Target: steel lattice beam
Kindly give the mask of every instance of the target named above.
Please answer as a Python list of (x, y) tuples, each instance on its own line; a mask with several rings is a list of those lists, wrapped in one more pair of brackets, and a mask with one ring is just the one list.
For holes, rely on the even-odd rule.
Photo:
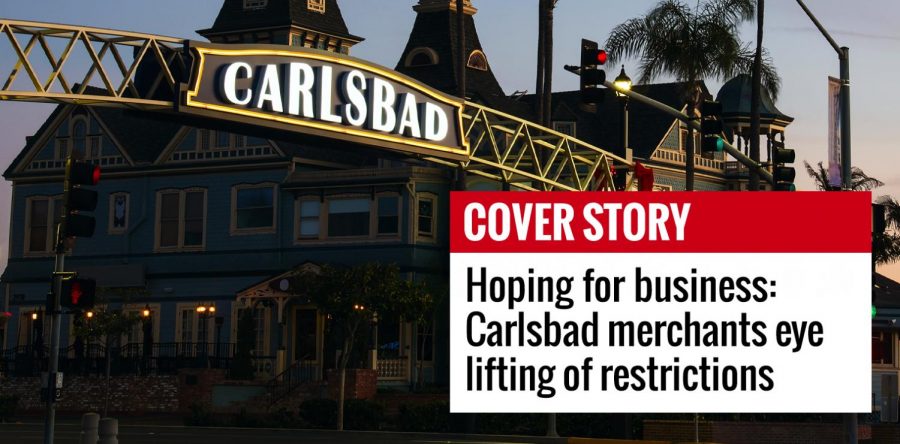
[[(0, 46), (8, 44), (12, 51), (12, 60), (0, 60), (0, 77), (11, 64), (8, 76), (0, 78), (0, 100), (125, 107), (144, 111), (173, 110), (180, 86), (189, 71), (190, 61), (184, 51), (186, 40), (171, 37), (86, 27), (0, 19)], [(464, 135), (470, 141), (471, 153), (467, 160), (460, 163), (437, 157), (426, 157), (431, 162), (462, 168), (469, 173), (524, 190), (557, 191), (614, 190), (612, 171), (616, 165), (630, 170), (630, 162), (584, 142), (530, 122), (477, 104), (466, 102), (463, 112)], [(64, 73), (64, 67), (74, 65), (80, 70), (76, 83)], [(139, 80), (140, 67), (150, 65), (153, 78)], [(29, 87), (16, 89), (16, 79), (23, 74), (30, 80)], [(50, 66), (50, 74), (41, 77), (35, 62)], [(51, 38), (63, 43), (58, 55), (52, 50)], [(94, 78), (99, 78), (100, 87), (88, 88)]]

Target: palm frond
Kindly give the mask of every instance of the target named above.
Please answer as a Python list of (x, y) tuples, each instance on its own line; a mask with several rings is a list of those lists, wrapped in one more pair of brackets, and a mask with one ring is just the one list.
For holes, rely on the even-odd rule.
[(738, 26), (741, 22), (751, 20), (755, 18), (756, 4), (755, 0), (714, 0), (706, 3), (702, 9), (701, 15), (708, 18), (710, 20), (722, 23), (727, 23), (734, 27)]
[(851, 172), (851, 189), (854, 191), (870, 191), (884, 185), (884, 183), (877, 179), (869, 176), (861, 169), (857, 167), (852, 167)]
[(884, 206), (885, 208), (885, 214), (886, 226), (891, 229), (900, 231), (900, 204), (897, 200), (890, 196), (881, 196), (876, 202)]
[(823, 164), (823, 162), (818, 162), (817, 169), (813, 168), (807, 161), (804, 161), (804, 165), (808, 175), (813, 179), (818, 190), (823, 191), (827, 191), (830, 187), (828, 173)]

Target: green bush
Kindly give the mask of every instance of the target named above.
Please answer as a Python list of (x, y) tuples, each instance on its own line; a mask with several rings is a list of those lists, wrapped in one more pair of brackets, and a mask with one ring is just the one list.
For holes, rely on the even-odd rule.
[(190, 416), (185, 418), (185, 425), (190, 426), (204, 426), (206, 427), (222, 425), (216, 419), (215, 415), (212, 414), (208, 406), (200, 403), (194, 403), (189, 406)]
[(299, 414), (302, 420), (306, 422), (311, 428), (324, 429), (335, 429), (337, 420), (337, 405), (336, 401), (329, 399), (311, 399), (303, 402), (299, 407)]
[(384, 408), (379, 404), (368, 400), (347, 399), (344, 406), (345, 429), (350, 430), (376, 431), (380, 429), (382, 421), (384, 417)]
[(0, 396), (0, 422), (5, 422), (11, 419), (15, 415), (18, 405), (19, 400), (17, 396), (13, 395), (7, 396)]
[(449, 403), (446, 401), (435, 401), (424, 404), (415, 405), (405, 404), (401, 405), (399, 411), (398, 426), (401, 431), (412, 432), (427, 432), (438, 433), (450, 431), (450, 422)]

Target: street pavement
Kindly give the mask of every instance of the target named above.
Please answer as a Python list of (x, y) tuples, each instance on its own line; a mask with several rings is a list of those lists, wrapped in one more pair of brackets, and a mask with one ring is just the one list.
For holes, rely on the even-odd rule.
[[(557, 444), (566, 442), (565, 439), (536, 437), (435, 434), (377, 432), (342, 432), (315, 430), (214, 428), (167, 426), (126, 426), (120, 426), (118, 438), (120, 444), (171, 444), (178, 443), (201, 444), (264, 444), (317, 443), (384, 444), (395, 443), (439, 444), (466, 443), (470, 444), (489, 443), (524, 444)], [(42, 444), (43, 425), (38, 423), (0, 424), (0, 444)], [(74, 424), (57, 424), (55, 444), (79, 444), (80, 427)]]

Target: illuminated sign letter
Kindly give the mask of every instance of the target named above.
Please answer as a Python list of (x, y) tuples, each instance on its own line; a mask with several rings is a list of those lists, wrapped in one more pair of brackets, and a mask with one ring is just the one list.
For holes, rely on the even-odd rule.
[(279, 113), (283, 112), (283, 104), (278, 71), (278, 66), (273, 64), (265, 65), (262, 83), (259, 92), (259, 96), (257, 102), (256, 107), (260, 109), (266, 109), (266, 102), (270, 102), (271, 110)]
[[(289, 65), (288, 88), (288, 113), (294, 115), (301, 115), (306, 118), (314, 118), (314, 110), (312, 88), (315, 81), (315, 77), (312, 67), (305, 63), (292, 63)], [(302, 103), (302, 115), (300, 108)]]
[(424, 127), (424, 135), (427, 140), (434, 141), (442, 141), (447, 137), (449, 129), (449, 124), (448, 117), (442, 109), (433, 103), (427, 102), (424, 107), (425, 111)]
[(225, 97), (230, 103), (238, 105), (248, 105), (252, 99), (252, 91), (247, 89), (243, 100), (237, 97), (236, 81), (240, 70), (242, 70), (247, 73), (241, 78), (252, 79), (252, 69), (249, 64), (242, 62), (238, 62), (229, 65), (226, 69), (224, 75), (223, 88)]
[(396, 125), (396, 116), (392, 108), (396, 99), (395, 89), (391, 84), (386, 81), (376, 77), (371, 80), (371, 105), (372, 107), (370, 119), (370, 123), (371, 129), (386, 132), (393, 132)]
[(364, 74), (357, 70), (351, 70), (344, 75), (342, 86), (342, 90), (345, 100), (349, 102), (344, 107), (344, 117), (348, 123), (359, 128), (364, 125), (368, 116), (368, 107), (364, 93), (366, 89), (366, 80)]
[(399, 125), (397, 129), (397, 133), (402, 135), (409, 136), (416, 138), (421, 138), (421, 130), (416, 100), (415, 96), (410, 93), (401, 94), (400, 102), (398, 106), (398, 115)]
[(325, 121), (335, 123), (342, 123), (341, 116), (334, 114), (333, 95), (333, 70), (331, 66), (322, 66), (319, 70), (319, 97), (320, 111), (319, 119)]

